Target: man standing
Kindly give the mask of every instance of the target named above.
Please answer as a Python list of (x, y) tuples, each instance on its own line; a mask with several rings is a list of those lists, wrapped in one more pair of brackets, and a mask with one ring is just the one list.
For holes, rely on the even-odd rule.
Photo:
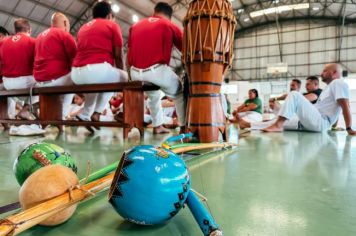
[[(39, 34), (36, 40), (34, 70), (34, 77), (39, 87), (48, 87), (72, 85), (73, 83), (70, 77), (71, 68), (72, 62), (75, 56), (77, 47), (73, 37), (69, 34), (70, 26), (68, 18), (64, 14), (56, 12), (52, 16), (51, 27)], [(61, 95), (63, 110), (62, 118), (64, 119), (68, 114), (70, 105), (74, 94)]]
[[(83, 25), (80, 29), (77, 36), (78, 44), (78, 51), (73, 63), (72, 74), (72, 79), (75, 84), (90, 84), (111, 83), (127, 81), (127, 74), (124, 70), (123, 53), (122, 54), (123, 40), (121, 30), (118, 24), (114, 22), (111, 8), (111, 4), (105, 1), (102, 1), (95, 4), (92, 12), (93, 16), (93, 20)], [(82, 113), (76, 116), (80, 120), (85, 120), (100, 121), (100, 115), (105, 109), (114, 93), (100, 93), (85, 94), (85, 105)], [(87, 127), (92, 133), (93, 128)]]
[[(183, 97), (182, 86), (178, 76), (172, 70), (169, 66), (169, 62), (171, 57), (172, 47), (175, 46), (178, 50), (182, 51), (182, 42), (183, 34), (181, 30), (170, 21), (173, 13), (172, 7), (168, 3), (158, 2), (155, 7), (153, 16), (142, 20), (130, 28), (128, 43), (128, 63), (130, 70), (131, 79), (135, 81), (145, 81), (150, 82), (160, 87), (163, 92), (169, 97), (173, 99), (175, 104), (179, 123), (183, 127), (185, 124), (185, 106)], [(149, 98), (149, 107), (151, 111), (153, 127), (154, 134), (170, 132), (163, 127), (163, 110), (161, 104), (161, 91), (149, 91), (147, 94)]]
[(321, 94), (317, 103), (313, 105), (302, 95), (296, 92), (292, 92), (288, 95), (284, 105), (282, 107), (276, 122), (262, 131), (268, 132), (279, 132), (283, 131), (285, 123), (296, 115), (298, 118), (298, 125), (300, 129), (311, 131), (320, 132), (330, 129), (336, 121), (342, 111), (347, 131), (350, 135), (356, 135), (356, 131), (352, 130), (352, 121), (349, 102), (349, 90), (348, 86), (342, 78), (342, 67), (338, 64), (327, 64), (324, 69), (321, 75), (323, 82), (327, 84), (327, 86)]
[[(34, 87), (36, 82), (33, 76), (34, 51), (35, 49), (35, 39), (30, 37), (31, 31), (30, 23), (24, 19), (16, 19), (14, 25), (15, 35), (8, 37), (2, 41), (1, 45), (0, 56), (2, 63), (3, 84), (6, 90), (23, 89)], [(25, 103), (21, 111), (16, 115), (22, 119), (32, 120), (36, 118), (29, 112), (30, 108), (29, 99), (25, 99)], [(33, 98), (32, 103), (38, 102), (38, 98), (37, 96)]]

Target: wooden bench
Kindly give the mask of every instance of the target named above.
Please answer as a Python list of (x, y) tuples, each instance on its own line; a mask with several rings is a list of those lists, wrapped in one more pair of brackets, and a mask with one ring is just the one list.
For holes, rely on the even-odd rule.
[[(32, 95), (39, 95), (40, 110), (39, 119), (31, 121), (9, 119), (8, 114), (8, 108), (7, 99), (8, 97), (29, 96), (31, 90), (27, 89), (19, 90), (0, 91), (0, 123), (17, 125), (28, 124), (52, 125), (57, 126), (63, 125), (70, 126), (94, 126), (117, 127), (123, 127), (123, 135), (126, 139), (130, 130), (134, 127), (138, 128), (142, 138), (144, 131), (144, 91), (149, 91), (158, 90), (159, 87), (150, 83), (136, 81), (134, 82), (125, 82), (106, 84), (101, 84), (79, 85), (55, 87), (35, 88), (32, 91)], [(123, 122), (102, 122), (84, 121), (62, 120), (62, 106), (60, 100), (60, 95), (64, 94), (79, 93), (101, 93), (103, 92), (123, 92), (123, 110), (124, 108)]]

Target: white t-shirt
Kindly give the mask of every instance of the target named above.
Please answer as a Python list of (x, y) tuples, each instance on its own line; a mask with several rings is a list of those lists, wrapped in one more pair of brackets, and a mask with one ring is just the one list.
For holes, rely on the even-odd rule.
[(349, 99), (349, 88), (346, 82), (342, 79), (335, 79), (328, 85), (325, 88), (320, 95), (318, 100), (315, 106), (323, 117), (327, 118), (329, 120), (330, 124), (334, 124), (337, 121), (342, 110), (338, 103), (337, 104), (337, 100), (342, 99)]

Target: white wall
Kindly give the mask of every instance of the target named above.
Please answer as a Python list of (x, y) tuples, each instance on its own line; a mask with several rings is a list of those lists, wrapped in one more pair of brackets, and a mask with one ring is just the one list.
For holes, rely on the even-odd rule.
[[(335, 23), (326, 21), (317, 23), (313, 22), (299, 21), (294, 22), (287, 22), (281, 23), (281, 42), (282, 61), (288, 63), (289, 77), (303, 79), (310, 75), (319, 75), (322, 69), (324, 64), (340, 60), (346, 69), (356, 72), (356, 25), (347, 25), (344, 30), (344, 36), (341, 45), (340, 57), (339, 59), (340, 31), (340, 27), (335, 25)], [(268, 64), (281, 62), (280, 57), (280, 50), (277, 30), (274, 23), (267, 27), (265, 26), (258, 27), (251, 31), (245, 32), (237, 35), (235, 42), (235, 60), (233, 64), (233, 69), (237, 72), (229, 77), (238, 80), (261, 79), (267, 79), (266, 68)]]

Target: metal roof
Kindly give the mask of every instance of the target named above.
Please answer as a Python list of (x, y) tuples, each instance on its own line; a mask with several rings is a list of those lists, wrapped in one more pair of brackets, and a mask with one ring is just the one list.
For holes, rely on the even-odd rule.
[[(238, 23), (237, 28), (238, 32), (264, 24), (275, 23), (277, 16), (279, 21), (292, 19), (309, 18), (318, 20), (329, 19), (333, 19), (341, 23), (345, 18), (345, 23), (350, 22), (356, 22), (356, 0), (276, 0), (272, 1), (268, 0), (233, 0), (232, 2)], [(82, 24), (90, 19), (91, 8), (97, 0), (0, 0), (0, 25), (6, 27), (11, 33), (13, 30), (13, 22), (15, 18), (22, 17), (30, 20), (32, 24), (34, 36), (49, 26), (52, 13), (56, 11), (60, 11), (66, 14), (69, 18), (72, 24), (71, 31), (75, 34)], [(124, 37), (127, 37), (129, 27), (133, 24), (132, 15), (135, 14), (140, 18), (148, 16), (152, 14), (154, 5), (161, 0), (112, 0), (111, 3), (120, 5), (120, 11), (114, 14), (122, 28)], [(251, 12), (267, 9), (275, 7), (303, 3), (309, 3), (310, 7), (306, 9), (295, 9), (277, 14), (266, 14), (256, 17), (251, 17)], [(174, 7), (174, 16), (173, 21), (180, 25), (186, 13), (189, 0), (165, 0)]]

